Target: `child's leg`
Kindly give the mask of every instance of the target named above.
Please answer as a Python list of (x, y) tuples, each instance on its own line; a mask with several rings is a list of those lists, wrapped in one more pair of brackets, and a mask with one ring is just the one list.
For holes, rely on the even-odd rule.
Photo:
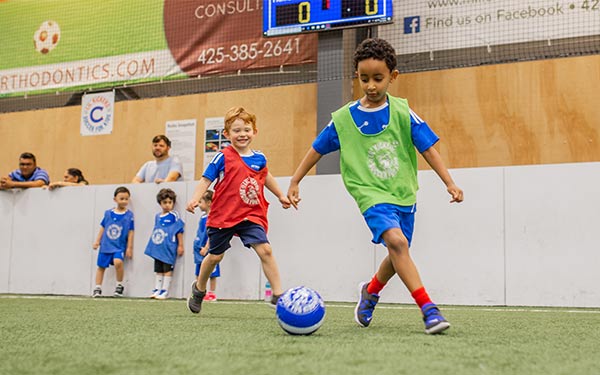
[(210, 282), (210, 286), (209, 289), (211, 292), (215, 292), (216, 291), (217, 279), (216, 277), (211, 277), (209, 278)]
[(104, 274), (106, 269), (101, 267), (98, 267), (97, 269), (95, 282), (96, 280), (96, 286), (101, 286), (103, 282)]
[(272, 249), (269, 243), (258, 244), (252, 245), (253, 249), (255, 250), (261, 261), (262, 268), (265, 275), (271, 286), (273, 295), (280, 296), (283, 292), (281, 284), (280, 277), (276, 260), (272, 252)]
[(421, 279), (417, 269), (410, 255), (408, 241), (400, 228), (392, 228), (383, 233), (382, 237), (388, 249), (388, 254), (381, 263), (377, 273), (377, 279), (383, 284), (387, 283), (395, 273), (397, 274), (411, 293), (418, 289), (423, 287)]
[(216, 255), (209, 253), (203, 260), (201, 263), (200, 270), (196, 283), (196, 288), (201, 292), (205, 292), (208, 280), (211, 274), (216, 266), (224, 257), (224, 253)]
[(124, 264), (122, 260), (120, 259), (114, 259), (114, 264), (116, 276), (116, 279), (117, 283), (121, 284), (124, 278)]

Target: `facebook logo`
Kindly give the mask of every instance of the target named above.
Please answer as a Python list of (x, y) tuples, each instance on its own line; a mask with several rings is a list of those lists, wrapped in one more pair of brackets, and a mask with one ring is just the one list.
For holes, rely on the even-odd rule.
[(408, 34), (419, 33), (420, 31), (420, 16), (413, 16), (409, 17), (405, 17), (404, 20), (404, 34)]

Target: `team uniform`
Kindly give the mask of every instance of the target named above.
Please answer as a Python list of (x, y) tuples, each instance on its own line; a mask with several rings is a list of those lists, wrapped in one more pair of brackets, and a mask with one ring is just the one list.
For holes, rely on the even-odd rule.
[(21, 172), (19, 168), (9, 173), (9, 177), (16, 182), (28, 182), (40, 180), (44, 181), (47, 186), (50, 181), (47, 171), (37, 166), (32, 174), (29, 178), (25, 178)]
[(335, 112), (329, 125), (323, 129), (311, 146), (321, 155), (346, 148), (354, 150), (367, 150), (362, 154), (355, 152), (341, 153), (340, 163), (344, 184), (357, 203), (372, 233), (374, 243), (383, 243), (382, 235), (386, 230), (397, 227), (403, 231), (410, 244), (414, 226), (414, 215), (416, 211), (417, 169), (415, 147), (421, 154), (432, 146), (440, 139), (424, 121), (409, 108), (405, 100), (388, 95), (388, 102), (377, 108), (366, 108), (361, 106), (359, 100), (352, 102)]
[(178, 243), (177, 234), (184, 232), (184, 223), (177, 212), (171, 211), (166, 214), (158, 213), (155, 217), (155, 223), (153, 231), (145, 250), (145, 254), (149, 256), (155, 260), (155, 272), (160, 273), (168, 272), (173, 270), (176, 260)]
[(170, 174), (168, 173), (175, 171), (179, 173), (179, 177), (176, 181), (183, 181), (183, 168), (182, 163), (177, 156), (171, 156), (161, 161), (152, 160), (145, 163), (135, 175), (144, 182), (154, 182), (157, 178), (164, 179)]
[(101, 268), (107, 268), (111, 265), (114, 265), (114, 259), (124, 259), (125, 252), (127, 247), (129, 232), (134, 230), (134, 216), (132, 211), (127, 210), (123, 213), (118, 213), (113, 208), (105, 211), (101, 224), (104, 230), (101, 238), (97, 262), (97, 266)]
[[(207, 244), (208, 240), (208, 235), (206, 230), (206, 226), (207, 220), (208, 215), (204, 214), (200, 219), (196, 236), (194, 240), (193, 246), (194, 256), (194, 261), (196, 265), (195, 270), (195, 275), (198, 277), (201, 263), (204, 259), (204, 256), (200, 254), (200, 250)], [(213, 272), (211, 273), (210, 278), (216, 277), (220, 277), (220, 264), (217, 264)]]
[(268, 203), (264, 196), (264, 187), (266, 178), (268, 174), (267, 161), (265, 155), (258, 151), (253, 150), (252, 155), (246, 156), (240, 155), (232, 146), (228, 146), (216, 155), (206, 169), (203, 176), (211, 181), (217, 180), (214, 189), (213, 201), (207, 223), (207, 233), (210, 241), (209, 253), (217, 255), (224, 253), (230, 246), (230, 241), (234, 235), (238, 235), (244, 246), (249, 247), (253, 244), (269, 243), (267, 236), (268, 224), (267, 217)]

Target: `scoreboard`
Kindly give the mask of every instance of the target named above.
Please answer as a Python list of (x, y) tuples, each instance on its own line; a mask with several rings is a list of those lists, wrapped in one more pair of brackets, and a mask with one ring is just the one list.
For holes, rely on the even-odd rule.
[(326, 31), (333, 29), (366, 26), (372, 26), (384, 23), (391, 23), (393, 13), (392, 0), (263, 0), (263, 36), (272, 36), (310, 32)]

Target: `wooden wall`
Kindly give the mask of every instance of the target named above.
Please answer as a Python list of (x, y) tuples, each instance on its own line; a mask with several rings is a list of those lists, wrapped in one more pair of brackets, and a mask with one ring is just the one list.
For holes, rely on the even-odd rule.
[[(502, 166), (600, 161), (600, 112), (597, 108), (600, 102), (600, 55), (405, 74), (400, 75), (390, 88), (391, 94), (408, 98), (411, 106), (442, 138), (438, 146), (449, 168)], [(241, 105), (258, 115), (259, 135), (252, 146), (266, 153), (274, 176), (288, 176), (292, 174), (316, 135), (317, 84), (306, 84), (261, 89), (214, 93), (122, 102), (116, 104), (114, 133), (106, 136), (81, 137), (79, 131), (80, 106), (0, 115), (0, 174), (4, 175), (16, 168), (18, 155), (24, 151), (34, 152), (38, 158), (38, 164), (48, 170), (53, 180), (62, 179), (62, 174), (67, 167), (80, 167), (90, 182), (101, 184), (129, 182), (143, 162), (151, 159), (151, 137), (164, 131), (166, 121), (195, 118), (201, 130), (207, 117), (222, 117), (230, 106)], [(202, 174), (202, 131), (197, 131), (198, 156), (196, 179)], [(353, 87), (356, 97), (361, 96), (356, 81)], [(421, 161), (420, 168), (428, 167)]]
[(392, 85), (389, 93), (407, 98), (412, 109), (430, 125), (442, 139), (438, 147), (449, 168), (524, 165), (600, 161), (600, 55), (496, 65), (408, 74), (402, 74)]
[(253, 144), (253, 148), (261, 150), (267, 155), (270, 171), (276, 176), (290, 175), (301, 160), (316, 134), (316, 83), (261, 89), (170, 97), (116, 103), (113, 133), (109, 135), (81, 137), (80, 132), (80, 106), (4, 114), (0, 115), (0, 174), (4, 175), (17, 168), (19, 153), (26, 151), (34, 152), (39, 166), (47, 169), (52, 180), (61, 180), (66, 168), (75, 167), (82, 169), (86, 178), (93, 184), (129, 183), (144, 162), (152, 159), (151, 140), (155, 134), (164, 134), (166, 121), (182, 119), (198, 119), (196, 180), (201, 177), (203, 164), (204, 119), (210, 117), (223, 117), (230, 107), (239, 105), (256, 114), (259, 133)]

